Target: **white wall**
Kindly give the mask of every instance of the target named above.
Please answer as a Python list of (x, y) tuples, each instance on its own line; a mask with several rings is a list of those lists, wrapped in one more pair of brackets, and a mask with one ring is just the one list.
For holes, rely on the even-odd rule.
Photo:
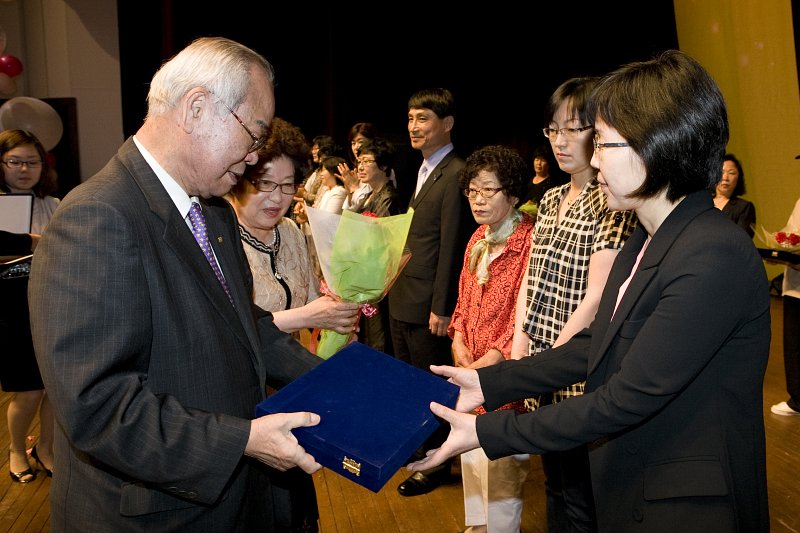
[(77, 102), (81, 173), (82, 181), (96, 173), (116, 151), (123, 141), (119, 57), (116, 2), (107, 0), (1, 0), (0, 5), (0, 24), (7, 34), (6, 52), (21, 59), (24, 69), (23, 74), (16, 78), (17, 92), (12, 96), (29, 96), (37, 98), (74, 97)]

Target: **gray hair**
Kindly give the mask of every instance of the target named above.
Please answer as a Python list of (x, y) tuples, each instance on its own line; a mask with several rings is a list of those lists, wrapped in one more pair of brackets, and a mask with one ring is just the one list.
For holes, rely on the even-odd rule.
[(174, 108), (182, 97), (194, 87), (204, 87), (232, 109), (236, 109), (245, 98), (249, 87), (253, 68), (262, 68), (270, 82), (274, 87), (274, 68), (262, 55), (239, 43), (222, 37), (203, 37), (195, 40), (171, 59), (164, 63), (152, 78), (148, 95), (148, 117), (160, 115)]

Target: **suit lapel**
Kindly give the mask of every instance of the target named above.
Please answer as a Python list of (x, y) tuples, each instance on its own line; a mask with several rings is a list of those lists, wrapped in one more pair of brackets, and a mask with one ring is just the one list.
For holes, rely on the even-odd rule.
[(120, 157), (141, 190), (151, 211), (163, 222), (162, 238), (187, 273), (196, 279), (199, 289), (225, 322), (229, 325), (255, 358), (253, 353), (258, 345), (252, 319), (246, 320), (246, 314), (251, 312), (249, 296), (244, 294), (244, 285), (232, 246), (237, 236), (231, 230), (223, 231), (226, 226), (218, 214), (219, 207), (212, 207), (201, 201), (209, 231), (209, 237), (225, 276), (229, 281), (229, 286), (236, 307), (232, 306), (223, 288), (217, 279), (185, 220), (181, 216), (160, 181), (141, 155), (132, 140), (128, 140), (120, 151)]
[[(253, 284), (248, 280), (244, 279), (242, 270), (239, 265), (246, 262), (241, 249), (241, 241), (232, 211), (232, 207), (223, 199), (213, 199), (203, 206), (208, 205), (208, 214), (207, 221), (209, 232), (209, 239), (226, 278), (240, 324), (253, 324), (252, 305), (252, 295), (245, 290)], [(243, 330), (254, 349), (259, 345), (255, 327), (245, 327)], [(233, 308), (222, 290), (227, 306), (224, 311), (229, 311)], [(227, 218), (233, 223), (224, 223)], [(218, 281), (214, 278), (217, 284), (222, 289)]]
[[(615, 313), (614, 308), (620, 287), (630, 274), (637, 257), (647, 237), (644, 228), (640, 225), (626, 242), (615, 263), (609, 276), (595, 321), (599, 328), (593, 331), (593, 345), (597, 347), (590, 353), (595, 354), (589, 365), (589, 375), (593, 372), (605, 355), (620, 328), (628, 318), (640, 297), (645, 291), (658, 271), (658, 267), (680, 234), (691, 220), (704, 211), (714, 207), (706, 190), (687, 196), (673, 211), (662, 224), (653, 236), (627, 289)], [(594, 335), (601, 337), (596, 345)], [(604, 324), (608, 325), (603, 329)]]
[(442, 177), (444, 169), (455, 156), (455, 151), (451, 150), (434, 169), (432, 169), (419, 192), (413, 199), (411, 203), (411, 207), (416, 207), (421, 199), (424, 198), (433, 187), (436, 182)]

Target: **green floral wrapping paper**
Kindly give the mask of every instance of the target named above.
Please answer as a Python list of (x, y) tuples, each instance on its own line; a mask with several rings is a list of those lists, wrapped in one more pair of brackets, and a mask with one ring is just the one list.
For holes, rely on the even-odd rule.
[[(387, 217), (373, 217), (346, 211), (339, 215), (334, 215), (308, 207), (309, 222), (324, 278), (329, 289), (341, 300), (363, 304), (375, 304), (384, 298), (396, 278), (411, 256), (405, 249), (405, 242), (413, 215), (412, 208), (405, 214)], [(353, 334), (345, 335), (323, 329), (315, 353), (326, 360), (352, 340)]]

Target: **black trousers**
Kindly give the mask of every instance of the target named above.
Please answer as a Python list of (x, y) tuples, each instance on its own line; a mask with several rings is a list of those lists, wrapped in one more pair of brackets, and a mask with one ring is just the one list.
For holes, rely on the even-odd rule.
[[(587, 445), (582, 445), (570, 450), (544, 453), (541, 457), (543, 472), (545, 479), (546, 508), (548, 533), (593, 533), (597, 531), (597, 526)], [(540, 406), (551, 404), (553, 400), (553, 395), (542, 395), (540, 399)]]
[[(431, 333), (428, 324), (415, 324), (391, 319), (390, 326), (394, 357), (430, 373), (430, 365), (453, 365), (452, 352), (451, 353), (452, 340), (447, 336), (440, 337)], [(449, 423), (442, 421), (440, 425), (421, 447), (426, 450), (440, 447), (446, 440), (450, 430)], [(452, 460), (446, 462), (444, 466), (449, 467)], [(421, 453), (424, 458), (423, 450), (418, 450), (417, 455)]]

